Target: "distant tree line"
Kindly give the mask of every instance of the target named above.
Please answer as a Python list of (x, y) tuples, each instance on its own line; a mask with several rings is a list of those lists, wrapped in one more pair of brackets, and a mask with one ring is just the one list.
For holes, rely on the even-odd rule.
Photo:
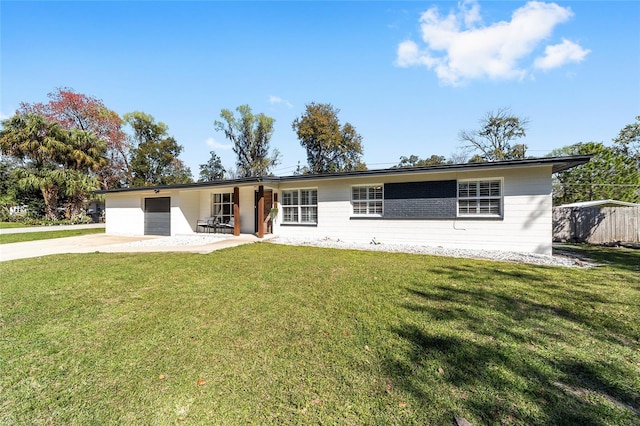
[[(96, 189), (180, 184), (194, 182), (191, 171), (180, 158), (183, 148), (171, 134), (166, 124), (143, 112), (135, 111), (120, 116), (97, 98), (78, 93), (68, 88), (60, 88), (49, 94), (47, 103), (22, 103), (14, 116), (2, 122), (0, 137), (0, 220), (6, 219), (9, 206), (28, 205), (30, 215), (75, 221), (83, 219), (83, 205)], [(635, 122), (623, 128), (611, 147), (596, 142), (580, 143), (554, 150), (550, 155), (592, 154), (594, 159), (590, 163), (556, 175), (554, 179), (554, 203), (561, 203), (601, 198), (615, 198), (625, 201), (640, 202), (640, 116)], [(306, 165), (298, 167), (294, 174), (336, 173), (367, 169), (363, 159), (363, 139), (350, 122), (340, 123), (339, 109), (330, 104), (310, 102), (300, 117), (295, 118), (291, 125), (306, 153)], [(236, 157), (235, 168), (225, 169), (216, 151), (210, 151), (208, 161), (200, 165), (198, 181), (204, 182), (228, 178), (240, 178), (269, 175), (280, 162), (280, 152), (270, 146), (275, 120), (262, 113), (254, 114), (249, 105), (240, 105), (233, 111), (222, 108), (219, 120), (213, 120), (214, 129), (222, 132), (231, 143)], [(527, 145), (517, 141), (526, 136), (529, 120), (515, 115), (506, 107), (483, 116), (478, 130), (464, 130), (459, 133), (460, 149), (449, 158), (434, 154), (422, 158), (415, 154), (400, 157), (394, 168), (435, 166), (456, 163), (512, 160), (526, 158)]]
[(120, 116), (108, 108), (97, 98), (78, 93), (68, 88), (60, 88), (48, 95), (49, 103), (22, 103), (14, 116), (2, 122), (0, 134), (0, 170), (3, 180), (0, 196), (0, 219), (5, 219), (11, 206), (28, 205), (29, 214), (34, 217), (42, 216), (51, 220), (64, 219), (76, 222), (86, 219), (83, 206), (95, 190), (134, 186), (157, 185), (192, 182), (191, 172), (178, 157), (183, 148), (168, 133), (168, 127), (147, 114), (134, 112)]
[[(591, 161), (586, 164), (555, 174), (553, 178), (553, 201), (555, 205), (603, 199), (613, 199), (629, 202), (640, 203), (640, 115), (635, 122), (625, 126), (613, 140), (613, 146), (606, 146), (601, 142), (581, 142), (553, 150), (548, 156), (592, 155)], [(449, 159), (438, 155), (423, 158), (413, 155), (400, 157), (400, 162), (393, 168), (434, 166), (459, 163), (513, 160), (527, 158), (525, 144), (515, 142), (526, 135), (528, 119), (514, 116), (508, 108), (489, 113), (482, 119), (478, 130), (461, 131), (459, 135), (461, 149)]]
[[(135, 111), (120, 116), (105, 106), (102, 100), (63, 87), (49, 94), (47, 103), (22, 103), (14, 116), (2, 122), (0, 134), (0, 220), (6, 220), (11, 207), (27, 205), (30, 216), (79, 221), (85, 220), (84, 204), (97, 189), (180, 184), (194, 182), (191, 171), (180, 158), (183, 148), (171, 134), (166, 124), (143, 112)], [(199, 181), (203, 182), (228, 178), (238, 178), (267, 175), (280, 163), (280, 151), (269, 148), (275, 120), (262, 113), (254, 114), (248, 105), (241, 105), (233, 112), (223, 108), (219, 120), (214, 120), (214, 129), (223, 132), (231, 142), (237, 158), (235, 168), (226, 170), (215, 151), (210, 151), (208, 161), (200, 166)], [(292, 124), (307, 152), (308, 166), (299, 171), (306, 173), (340, 172), (367, 168), (362, 159), (362, 138), (350, 123), (340, 124), (338, 117), (339, 110), (328, 104), (310, 103), (305, 113)]]
[(554, 175), (553, 190), (554, 205), (558, 205), (576, 202), (606, 199), (612, 199), (629, 202), (640, 203), (640, 116), (637, 116), (635, 122), (624, 127), (613, 140), (613, 146), (606, 146), (601, 142), (590, 142), (573, 144), (553, 151), (550, 156), (585, 155), (592, 155), (591, 161), (578, 167)]

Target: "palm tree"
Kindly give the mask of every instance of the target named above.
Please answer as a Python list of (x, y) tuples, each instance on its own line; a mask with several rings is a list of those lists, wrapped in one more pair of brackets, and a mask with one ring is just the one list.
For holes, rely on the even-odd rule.
[(48, 219), (55, 220), (58, 218), (57, 211), (60, 188), (65, 182), (65, 174), (63, 169), (59, 168), (45, 168), (23, 167), (15, 169), (18, 187), (23, 190), (39, 189), (41, 191), (45, 205), (45, 213)]
[(104, 157), (106, 150), (106, 143), (98, 138), (93, 134), (86, 131), (74, 129), (70, 131), (66, 140), (69, 150), (66, 156), (66, 162), (68, 167), (75, 170), (85, 170), (88, 172), (96, 171), (105, 165), (106, 161)]
[(3, 130), (0, 134), (0, 148), (4, 154), (11, 155), (22, 161), (28, 160), (38, 168), (53, 162), (57, 162), (67, 154), (69, 148), (65, 140), (65, 132), (58, 123), (50, 122), (40, 115), (30, 114), (16, 115), (3, 122)]
[(46, 215), (52, 219), (57, 219), (57, 208), (58, 198), (61, 194), (67, 197), (67, 215), (70, 219), (78, 214), (87, 195), (99, 187), (94, 172), (105, 164), (106, 144), (91, 133), (75, 129), (71, 131), (64, 130), (57, 122), (52, 122), (37, 114), (24, 114), (15, 116), (3, 122), (3, 129), (0, 133), (0, 150), (5, 154), (11, 155), (21, 161), (23, 166), (16, 169), (18, 185), (24, 189), (40, 189), (45, 203)]
[(65, 215), (67, 219), (76, 219), (82, 216), (82, 208), (84, 203), (93, 191), (99, 188), (100, 184), (97, 178), (77, 170), (67, 170), (65, 174), (63, 183), (61, 185), (67, 198), (66, 197)]

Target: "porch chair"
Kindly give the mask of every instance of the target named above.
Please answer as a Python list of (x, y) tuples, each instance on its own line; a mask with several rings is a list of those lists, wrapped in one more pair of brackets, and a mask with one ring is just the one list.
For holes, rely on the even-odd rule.
[(203, 219), (200, 219), (197, 221), (196, 232), (199, 232), (199, 228), (203, 228), (203, 232), (205, 232), (210, 233), (213, 228), (215, 233), (216, 219), (215, 217), (207, 217)]
[(235, 227), (234, 222), (234, 217), (231, 217), (227, 223), (223, 223), (219, 224), (219, 228), (220, 227), (224, 230), (229, 230), (230, 233), (233, 233), (234, 227)]

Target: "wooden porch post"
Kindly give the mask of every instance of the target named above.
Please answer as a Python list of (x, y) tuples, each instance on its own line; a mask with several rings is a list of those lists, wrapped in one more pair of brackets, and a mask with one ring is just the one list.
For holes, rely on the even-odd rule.
[(257, 234), (258, 238), (264, 238), (264, 186), (259, 184), (258, 191), (258, 198), (257, 215), (258, 227)]
[(233, 231), (235, 237), (240, 235), (240, 209), (239, 200), (240, 196), (239, 191), (239, 187), (234, 187), (233, 198), (233, 203), (234, 227)]

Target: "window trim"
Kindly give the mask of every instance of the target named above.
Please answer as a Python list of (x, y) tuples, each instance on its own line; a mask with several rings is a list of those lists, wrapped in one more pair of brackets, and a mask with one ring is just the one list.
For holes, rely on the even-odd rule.
[[(295, 225), (308, 226), (317, 226), (318, 222), (318, 187), (304, 187), (303, 188), (283, 189), (281, 191), (281, 200), (279, 203), (282, 209), (282, 225), (287, 226)], [(315, 222), (311, 221), (302, 221), (302, 212), (303, 208), (315, 208)], [(315, 191), (315, 204), (302, 204), (303, 197), (302, 196), (302, 191)], [(288, 208), (297, 208), (297, 221), (286, 221), (285, 210)], [(297, 204), (285, 204), (286, 195), (284, 194), (288, 192), (297, 192)]]
[[(373, 184), (357, 185), (352, 185), (350, 188), (350, 192), (351, 218), (384, 218), (384, 183), (371, 183)], [(367, 200), (354, 200), (353, 193), (354, 188), (376, 188), (380, 186), (381, 195), (381, 199), (369, 199), (369, 191), (367, 191)], [(367, 211), (369, 211), (369, 203), (380, 201), (381, 205), (381, 213), (354, 213), (354, 202), (363, 202), (367, 203)]]
[[(459, 179), (457, 180), (456, 201), (457, 218), (471, 219), (476, 218), (480, 219), (485, 218), (504, 218), (504, 177), (487, 177), (485, 178), (479, 178)], [(476, 194), (475, 196), (463, 197), (460, 196), (460, 183), (475, 182), (479, 184), (482, 182), (499, 182), (499, 196), (491, 196), (493, 195), (483, 196)], [(499, 200), (499, 213), (460, 213), (460, 200), (474, 200), (478, 201), (483, 200)]]
[[(211, 193), (211, 205), (210, 203), (211, 211), (211, 217), (218, 219), (221, 223), (225, 223), (225, 219), (226, 217), (230, 218), (227, 221), (232, 219), (234, 216), (234, 192), (232, 191), (230, 192), (215, 192)], [(229, 204), (230, 208), (230, 213), (225, 215), (224, 210), (224, 206)], [(221, 206), (220, 213), (215, 213), (215, 205)], [(230, 202), (224, 202), (224, 196), (229, 195)], [(219, 195), (222, 201), (218, 203), (215, 200), (217, 195)]]

